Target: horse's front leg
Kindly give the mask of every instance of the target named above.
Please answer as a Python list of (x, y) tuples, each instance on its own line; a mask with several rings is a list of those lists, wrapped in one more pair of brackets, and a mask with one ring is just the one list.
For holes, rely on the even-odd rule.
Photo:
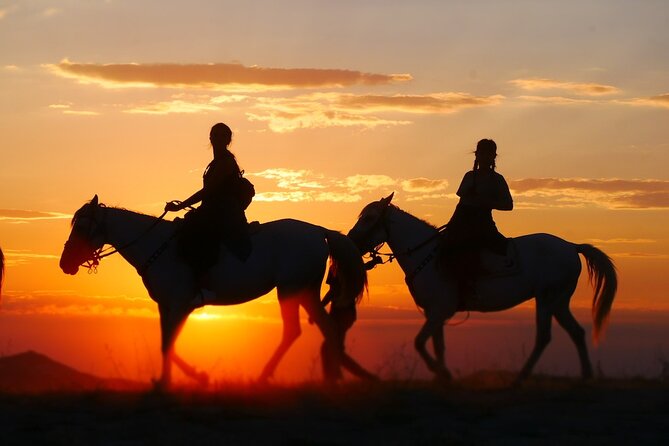
[(175, 356), (174, 349), (175, 342), (187, 318), (190, 311), (186, 310), (179, 310), (161, 305), (159, 307), (161, 331), (162, 370), (159, 380), (155, 383), (158, 388), (164, 390), (170, 388), (172, 373), (172, 362)]
[(190, 378), (196, 381), (200, 386), (206, 387), (209, 383), (209, 375), (205, 372), (198, 372), (197, 369), (186, 362), (173, 350), (171, 354), (171, 358), (174, 364), (176, 364), (183, 373)]
[[(430, 371), (434, 372), (439, 379), (450, 379), (450, 373), (445, 366), (443, 353), (444, 349), (443, 326), (445, 318), (428, 316), (423, 326), (415, 338), (414, 346)], [(436, 354), (436, 358), (431, 356), (426, 347), (427, 341), (431, 336), (433, 340)]]

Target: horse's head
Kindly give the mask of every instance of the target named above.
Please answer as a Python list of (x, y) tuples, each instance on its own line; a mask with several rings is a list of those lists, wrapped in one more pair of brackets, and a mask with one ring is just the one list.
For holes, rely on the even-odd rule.
[(360, 251), (364, 254), (371, 252), (380, 245), (388, 241), (388, 236), (385, 221), (391, 201), (394, 195), (394, 192), (387, 197), (371, 203), (363, 208), (355, 225), (347, 234), (355, 243)]
[(95, 195), (91, 201), (83, 205), (75, 214), (72, 220), (72, 227), (70, 235), (65, 245), (60, 261), (60, 266), (64, 273), (73, 275), (77, 273), (80, 266), (86, 263), (96, 264), (96, 253), (104, 244), (104, 233), (103, 229), (101, 205), (99, 204), (97, 195)]

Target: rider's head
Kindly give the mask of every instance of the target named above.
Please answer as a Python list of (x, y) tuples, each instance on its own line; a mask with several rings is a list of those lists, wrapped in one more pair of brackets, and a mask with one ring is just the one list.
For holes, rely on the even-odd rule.
[(210, 134), (210, 141), (213, 148), (215, 152), (221, 150), (225, 150), (229, 145), (231, 141), (232, 137), (232, 131), (226, 124), (222, 123), (218, 123), (211, 127)]
[(481, 168), (489, 168), (494, 170), (495, 166), (496, 151), (497, 149), (496, 143), (491, 139), (482, 139), (477, 143), (477, 147), (475, 153), (476, 158), (474, 166), (474, 170)]

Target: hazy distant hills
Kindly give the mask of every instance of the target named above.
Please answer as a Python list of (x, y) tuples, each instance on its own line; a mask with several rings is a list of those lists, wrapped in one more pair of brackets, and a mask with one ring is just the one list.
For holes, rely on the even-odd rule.
[(32, 351), (29, 351), (10, 356), (0, 357), (0, 392), (7, 393), (28, 393), (84, 391), (99, 390), (135, 390), (146, 388), (146, 384), (120, 379), (107, 379), (84, 373), (56, 361), (42, 354)]

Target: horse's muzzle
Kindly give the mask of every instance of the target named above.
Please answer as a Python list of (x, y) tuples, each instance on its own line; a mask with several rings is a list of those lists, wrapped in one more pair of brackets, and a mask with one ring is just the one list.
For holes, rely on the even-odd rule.
[(80, 265), (76, 265), (69, 262), (65, 262), (61, 257), (60, 263), (60, 267), (62, 271), (66, 274), (73, 275), (77, 274)]

